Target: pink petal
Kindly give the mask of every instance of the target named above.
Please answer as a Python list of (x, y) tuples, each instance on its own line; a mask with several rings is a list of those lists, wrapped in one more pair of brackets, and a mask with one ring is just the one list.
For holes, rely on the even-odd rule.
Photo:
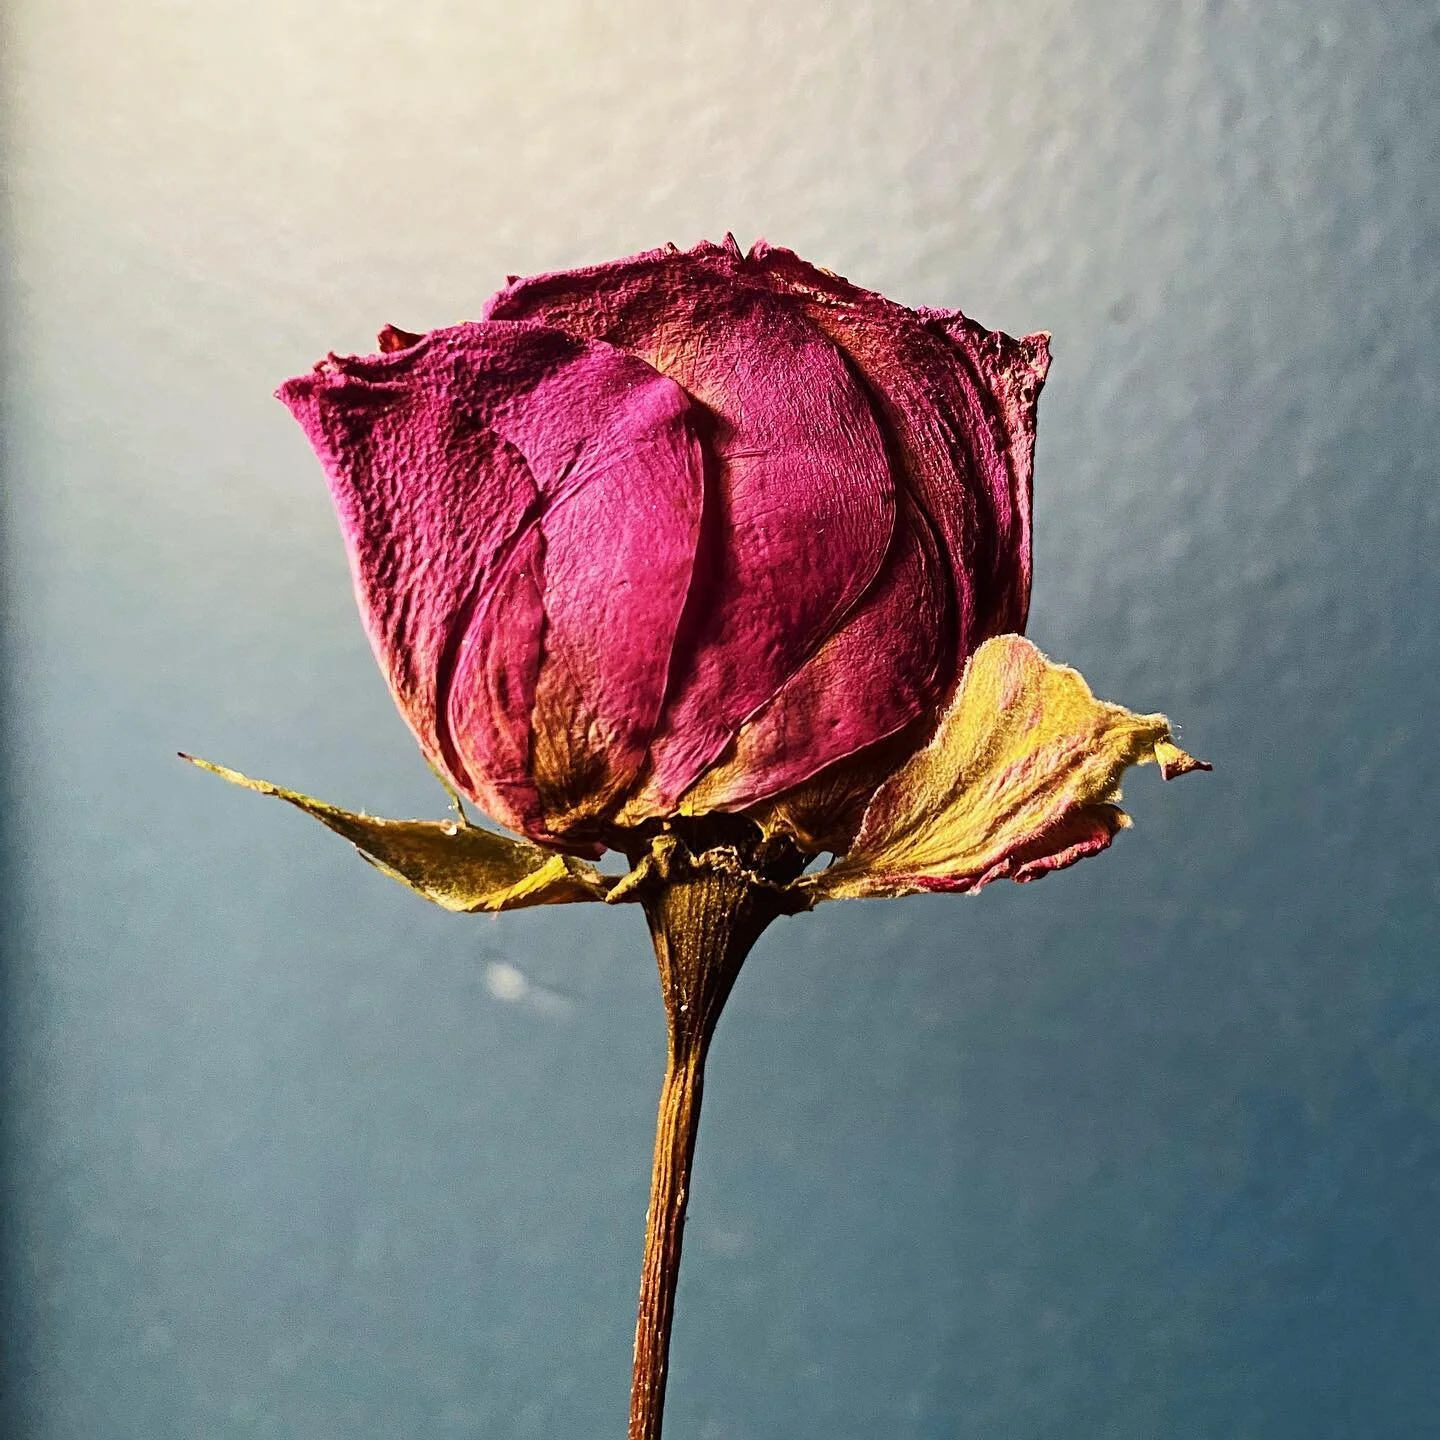
[(679, 252), (658, 251), (614, 264), (516, 282), (487, 304), (487, 318), (539, 320), (573, 334), (621, 346), (675, 380), (712, 412), (707, 447), (714, 461), (701, 549), (666, 703), (651, 750), (651, 770), (639, 806), (662, 813), (724, 749), (745, 718), (772, 697), (860, 599), (879, 571), (895, 525), (895, 490), (885, 445), (866, 395), (835, 348), (792, 304), (769, 291), (736, 281)]
[[(525, 457), (548, 504), (539, 524), (544, 538), (544, 662), (536, 700), (535, 725), (550, 743), (530, 756), (549, 813), (559, 807), (591, 819), (616, 802), (643, 765), (665, 693), (675, 635), (692, 576), (704, 500), (704, 457), (693, 426), (695, 407), (681, 388), (636, 358), (597, 342), (583, 346), (578, 361), (552, 371), (530, 390), (507, 397), (492, 423)], [(494, 321), (486, 329), (516, 328)]]
[(957, 663), (991, 634), (1023, 631), (1028, 611), (1031, 571), (1031, 483), (1036, 403), (1049, 363), (1048, 336), (1039, 333), (1020, 340), (982, 328), (956, 311), (913, 311), (806, 263), (792, 252), (759, 241), (742, 262), (718, 248), (708, 253), (707, 264), (732, 271), (794, 299), (865, 377), (900, 448), (906, 474), (920, 503), (934, 522), (951, 566), (960, 607)]
[[(330, 360), (280, 390), (325, 462), (351, 557), (360, 604), (374, 648), (402, 709), (426, 753), (497, 820), (548, 839), (545, 796), (532, 775), (532, 713), (552, 666), (613, 786), (623, 785), (640, 767), (662, 700), (672, 644), (689, 584), (703, 500), (703, 463), (693, 429), (693, 408), (681, 390), (642, 362), (607, 345), (584, 344), (544, 326), (494, 323), (459, 325), (378, 357)], [(645, 549), (646, 565), (631, 564), (621, 586), (610, 571), (614, 533)]]
[(938, 548), (929, 524), (904, 495), (891, 554), (883, 572), (848, 619), (739, 731), (733, 753), (704, 774), (681, 802), (687, 812), (741, 808), (793, 788), (834, 763), (902, 729), (934, 706), (950, 673), (951, 598)]
[(537, 838), (549, 838), (539, 791), (531, 772), (531, 720), (541, 668), (544, 603), (541, 587), (543, 541), (536, 522), (537, 505), (477, 587), (473, 610), (460, 612), (453, 634), (455, 645), (441, 674), (442, 717), (458, 766), (457, 783), (470, 791), (488, 815)]
[[(532, 518), (540, 496), (521, 456), (458, 404), (444, 366), (449, 347), (443, 331), (383, 359), (330, 357), (311, 374), (287, 382), (278, 393), (300, 422), (326, 469), (348, 551), (361, 615), (375, 653), (396, 700), (428, 759), (497, 819), (519, 830), (536, 808), (535, 795), (522, 793), (512, 805), (491, 792), (487, 775), (471, 776), (456, 748), (449, 724), (449, 694), (457, 656), (473, 616), (506, 552)], [(531, 643), (542, 619), (537, 599), (528, 614), (513, 616), (513, 633)], [(523, 733), (511, 728), (509, 748), (524, 751)]]

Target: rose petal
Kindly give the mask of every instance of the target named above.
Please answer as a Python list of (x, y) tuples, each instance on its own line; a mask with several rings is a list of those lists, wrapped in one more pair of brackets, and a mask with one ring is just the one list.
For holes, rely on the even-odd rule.
[(805, 262), (790, 251), (759, 241), (741, 263), (721, 250), (708, 253), (707, 263), (766, 285), (802, 305), (812, 322), (836, 343), (865, 378), (900, 449), (905, 474), (937, 530), (950, 563), (959, 604), (958, 660), (990, 635), (1025, 629), (1031, 578), (1031, 484), (1037, 401), (1049, 364), (1048, 335), (1038, 334), (1019, 339), (986, 330), (956, 311), (913, 311)]
[(1117, 806), (1120, 776), (1128, 766), (1160, 760), (1174, 773), (1205, 767), (1174, 747), (1164, 715), (1140, 715), (1096, 699), (1078, 672), (1049, 662), (1029, 641), (1008, 634), (985, 642), (969, 661), (959, 689), (932, 742), (916, 754), (876, 792), (849, 853), (830, 869), (797, 882), (817, 899), (895, 895), (934, 890), (969, 892), (1003, 876), (1025, 881), (1104, 849), (1129, 820)]
[(927, 522), (903, 496), (891, 560), (854, 612), (801, 669), (739, 729), (732, 752), (704, 775), (680, 800), (682, 813), (697, 814), (716, 809), (737, 809), (798, 786), (827, 767), (904, 728), (936, 701), (950, 672), (950, 597), (937, 547)]
[(826, 851), (840, 856), (850, 849), (869, 803), (879, 786), (905, 762), (924, 739), (923, 722), (910, 726), (830, 766), (792, 788), (748, 806), (743, 813), (759, 825), (766, 838), (787, 837), (806, 855), (812, 857)]
[(704, 501), (704, 458), (693, 423), (696, 409), (680, 387), (637, 359), (602, 343), (584, 345), (576, 362), (552, 371), (529, 392), (508, 396), (493, 425), (524, 455), (548, 504), (539, 524), (543, 536), (544, 660), (536, 693), (532, 769), (552, 827), (602, 815), (634, 779), (645, 758), (666, 691), (674, 639), (691, 581)]
[(650, 780), (626, 814), (663, 813), (724, 748), (744, 720), (779, 689), (854, 605), (878, 573), (895, 525), (895, 491), (884, 442), (866, 397), (833, 345), (781, 297), (714, 272), (679, 252), (658, 251), (605, 266), (520, 281), (490, 300), (484, 314), (495, 319), (531, 319), (632, 351), (680, 384), (712, 412), (711, 452), (715, 460), (701, 552), (667, 699), (652, 748)]
[(536, 838), (550, 839), (539, 788), (531, 769), (532, 718), (540, 676), (545, 616), (541, 580), (543, 541), (537, 525), (542, 509), (538, 500), (476, 587), (469, 606), (458, 613), (451, 635), (454, 645), (443, 653), (436, 686), (444, 733), (459, 776), (489, 816)]
[[(400, 706), (431, 759), (500, 821), (548, 840), (547, 811), (602, 810), (641, 767), (664, 695), (673, 642), (690, 583), (704, 496), (703, 460), (694, 429), (694, 407), (680, 388), (631, 355), (536, 325), (490, 323), (456, 326), (379, 357), (332, 360), (280, 390), (325, 462), (345, 532), (367, 629)], [(532, 716), (537, 709), (567, 721), (562, 743), (532, 748)], [(595, 789), (576, 795), (575, 776), (588, 776)]]
[[(450, 727), (449, 688), (471, 620), (509, 550), (532, 522), (540, 495), (522, 459), (474, 413), (484, 401), (484, 373), (463, 363), (449, 365), (453, 337), (438, 331), (414, 346), (378, 358), (328, 358), (313, 373), (287, 382), (277, 393), (299, 421), (324, 465), (347, 546), (362, 620), (397, 703), (429, 760), (501, 822), (520, 830), (539, 807), (533, 791), (512, 805), (494, 792), (485, 775), (472, 775), (457, 751)], [(541, 618), (537, 601), (530, 615), (516, 618), (512, 632), (529, 640), (538, 630)], [(511, 719), (511, 749), (523, 752), (528, 703)]]
[(467, 913), (516, 909), (548, 904), (603, 900), (612, 882), (589, 865), (565, 855), (463, 823), (384, 819), (346, 811), (308, 796), (183, 753), (182, 758), (234, 784), (287, 801), (351, 842), (371, 864), (417, 893), (448, 910)]

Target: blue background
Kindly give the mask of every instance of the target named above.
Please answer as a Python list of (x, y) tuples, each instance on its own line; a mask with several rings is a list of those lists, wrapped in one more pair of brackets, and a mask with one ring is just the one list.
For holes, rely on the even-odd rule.
[(1105, 856), (1030, 888), (829, 908), (774, 927), (749, 964), (716, 1039), (677, 1327), (669, 1430), (691, 1440), (1421, 1437), (1440, 1423), (1440, 846), (1436, 846), (1440, 513), (1440, 17), (1420, 2), (898, 4), (329, 2), (17, 0), (8, 13), (6, 392), (9, 949), (5, 1001), (7, 1433), (42, 1440), (620, 1436), (663, 1021), (639, 914), (584, 907), (486, 920), (449, 918), (389, 884), (302, 817), (182, 767), (181, 747), (376, 813), (441, 813), (441, 802), (369, 659), (319, 469), (270, 390), (328, 349), (364, 350), (383, 321), (418, 330), (471, 317), (505, 275), (598, 260), (665, 242), (760, 234), (908, 303), (959, 306), (993, 327), (1055, 333), (1037, 462), (1034, 639), (1112, 698), (1169, 712), (1217, 772), (1163, 788), (1151, 770), (1127, 787), (1137, 825)]

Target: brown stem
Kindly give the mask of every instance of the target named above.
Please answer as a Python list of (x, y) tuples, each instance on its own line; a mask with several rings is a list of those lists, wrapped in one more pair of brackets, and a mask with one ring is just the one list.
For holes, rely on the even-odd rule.
[(702, 1095), (704, 1055), (692, 1048), (682, 1059), (671, 1055), (662, 1090), (658, 1115), (644, 1260), (642, 1267), (632, 1381), (629, 1440), (659, 1440), (662, 1428), (670, 1336), (682, 1248), (684, 1219)]
[(668, 1355), (691, 1171), (700, 1114), (705, 1060), (716, 1023), (746, 955), (764, 928), (786, 908), (776, 890), (726, 868), (687, 864), (658, 870), (640, 893), (656, 951), (669, 1029), (668, 1061), (660, 1099), (635, 1344), (628, 1440), (661, 1440)]

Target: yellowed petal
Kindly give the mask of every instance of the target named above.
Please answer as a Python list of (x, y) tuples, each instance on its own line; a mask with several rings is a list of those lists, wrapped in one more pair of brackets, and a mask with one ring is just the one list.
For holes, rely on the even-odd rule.
[(1175, 747), (1164, 715), (1140, 715), (1094, 698), (1081, 674), (1048, 661), (1033, 644), (1017, 635), (1003, 635), (986, 642), (970, 659), (958, 690), (931, 743), (915, 755), (874, 794), (849, 854), (827, 870), (799, 881), (816, 900), (977, 889), (995, 878), (1030, 880), (1104, 849), (1129, 819), (1118, 807), (1120, 777), (1128, 766), (1158, 761), (1166, 778), (1209, 766)]
[(592, 866), (568, 856), (462, 822), (383, 819), (354, 813), (182, 752), (182, 758), (234, 784), (288, 801), (355, 845), (365, 860), (432, 902), (454, 912), (500, 911), (549, 904), (604, 899), (609, 882)]

